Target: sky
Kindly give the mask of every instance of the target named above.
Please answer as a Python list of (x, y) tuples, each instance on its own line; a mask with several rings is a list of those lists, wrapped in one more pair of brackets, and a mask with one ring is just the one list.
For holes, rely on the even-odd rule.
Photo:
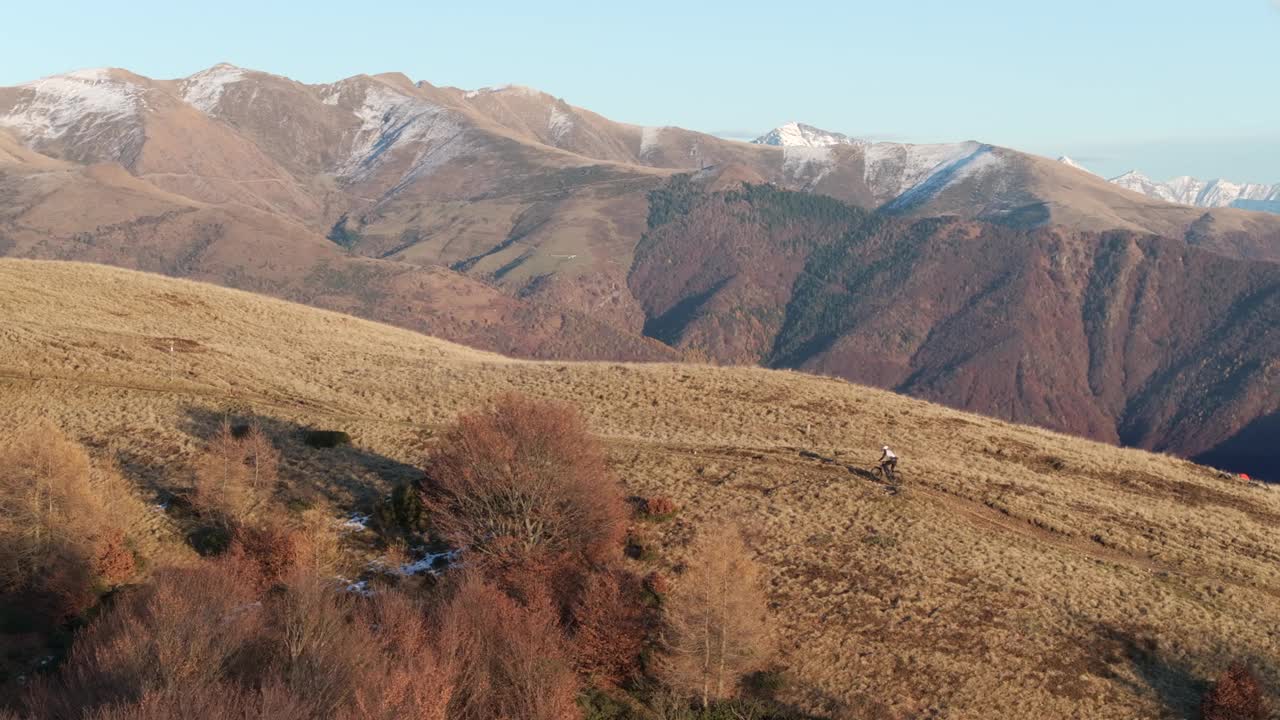
[(702, 0), (648, 0), (642, 3), (395, 0), (291, 3), (235, 0), (202, 3), (144, 0), (13, 2), (0, 29), (0, 86), (79, 68), (117, 66), (154, 78), (180, 78), (223, 61), (318, 84), (357, 74), (399, 71), (418, 81), (469, 88), (508, 83), (533, 86), (616, 120), (647, 125), (673, 125), (747, 139), (790, 120), (873, 139), (926, 143), (973, 139), (1051, 156), (1064, 154), (1108, 177), (1135, 168), (1159, 180), (1183, 174), (1276, 184), (1280, 176), (1280, 0), (808, 0), (804, 3)]

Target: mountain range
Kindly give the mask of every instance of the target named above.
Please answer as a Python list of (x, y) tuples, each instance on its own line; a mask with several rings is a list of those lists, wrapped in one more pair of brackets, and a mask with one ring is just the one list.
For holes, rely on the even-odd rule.
[[(1168, 202), (1192, 206), (1211, 208), (1230, 207), (1249, 210), (1280, 213), (1280, 183), (1273, 185), (1254, 183), (1237, 183), (1221, 179), (1207, 181), (1188, 176), (1179, 176), (1167, 182), (1154, 181), (1136, 170), (1131, 170), (1108, 181), (1131, 191)], [(1091, 172), (1067, 156), (1060, 156), (1059, 162), (1075, 168)]]
[(117, 69), (86, 70), (0, 89), (0, 254), (33, 258), (85, 260), (198, 279), (382, 320), (475, 346), (522, 357), (631, 360), (697, 358), (833, 373), (1002, 417), (1098, 438), (1193, 455), (1213, 453), (1249, 468), (1268, 466), (1277, 452), (1254, 440), (1280, 409), (1275, 319), (1280, 299), (1280, 217), (1232, 208), (1193, 208), (1134, 193), (1065, 163), (978, 141), (929, 145), (862, 141), (795, 123), (746, 144), (674, 127), (642, 127), (613, 121), (530, 87), (506, 86), (469, 90), (435, 86), (393, 73), (316, 85), (220, 64), (184, 79), (155, 80)]

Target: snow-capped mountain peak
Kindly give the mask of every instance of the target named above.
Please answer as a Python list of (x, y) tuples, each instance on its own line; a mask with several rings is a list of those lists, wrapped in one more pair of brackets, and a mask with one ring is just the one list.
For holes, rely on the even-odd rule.
[(1070, 167), (1094, 174), (1092, 171), (1080, 164), (1070, 157), (1066, 155), (1062, 155), (1057, 158), (1057, 161)]
[(828, 131), (809, 125), (793, 121), (778, 127), (768, 133), (753, 140), (751, 143), (783, 147), (827, 147), (837, 145), (866, 145), (865, 141), (842, 134)]

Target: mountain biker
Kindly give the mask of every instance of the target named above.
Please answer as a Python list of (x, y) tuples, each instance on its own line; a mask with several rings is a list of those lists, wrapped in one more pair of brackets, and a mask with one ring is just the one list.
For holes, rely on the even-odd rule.
[(894, 475), (898, 458), (896, 454), (886, 445), (882, 447), (882, 457), (878, 460), (879, 466), (886, 477), (892, 481), (896, 479)]

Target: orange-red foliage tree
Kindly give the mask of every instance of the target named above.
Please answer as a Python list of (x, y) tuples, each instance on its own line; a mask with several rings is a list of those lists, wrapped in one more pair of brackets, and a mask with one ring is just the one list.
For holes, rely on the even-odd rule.
[(528, 599), (537, 587), (547, 588), (549, 578), (567, 568), (585, 568), (604, 563), (619, 552), (625, 515), (620, 486), (606, 468), (602, 451), (575, 410), (566, 405), (509, 394), (498, 397), (482, 411), (463, 415), (446, 433), (427, 461), (423, 500), (437, 530), (508, 590)]

